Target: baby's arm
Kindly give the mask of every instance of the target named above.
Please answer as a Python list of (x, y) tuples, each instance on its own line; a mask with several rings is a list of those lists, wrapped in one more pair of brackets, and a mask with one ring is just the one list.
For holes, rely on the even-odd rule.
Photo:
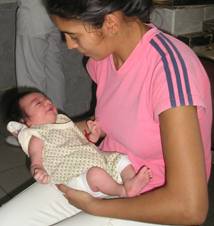
[(29, 143), (28, 153), (31, 160), (31, 173), (35, 180), (39, 182), (45, 184), (49, 182), (49, 176), (45, 169), (43, 165), (42, 158), (43, 141), (40, 139), (34, 136), (32, 136)]
[(90, 141), (94, 143), (96, 143), (100, 138), (105, 136), (105, 134), (101, 129), (99, 125), (96, 120), (92, 121), (94, 120), (89, 120), (88, 119), (87, 124), (89, 130), (89, 134), (88, 132), (87, 136), (89, 140)]

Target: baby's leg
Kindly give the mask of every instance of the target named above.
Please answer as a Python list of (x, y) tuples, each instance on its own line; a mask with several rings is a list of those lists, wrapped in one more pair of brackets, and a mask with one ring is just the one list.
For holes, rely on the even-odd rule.
[(86, 176), (88, 184), (93, 192), (100, 192), (104, 193), (108, 195), (115, 196), (124, 197), (125, 195), (125, 189), (123, 185), (117, 183), (106, 171), (99, 167), (93, 167), (89, 169)]
[(129, 197), (131, 197), (139, 195), (143, 188), (147, 185), (150, 180), (152, 176), (151, 170), (144, 166), (140, 168), (140, 170), (136, 173), (132, 165), (131, 164), (124, 168), (124, 169), (121, 173), (121, 175), (124, 185), (126, 191), (126, 195)]

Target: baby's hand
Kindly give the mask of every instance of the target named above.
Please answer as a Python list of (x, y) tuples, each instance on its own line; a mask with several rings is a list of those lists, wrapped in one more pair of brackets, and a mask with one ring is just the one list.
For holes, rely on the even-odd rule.
[(46, 170), (42, 167), (35, 167), (33, 170), (32, 174), (35, 180), (40, 183), (45, 184), (47, 184), (48, 183), (50, 178)]
[(93, 143), (96, 143), (99, 139), (101, 135), (101, 130), (96, 121), (90, 120), (87, 121), (87, 125), (88, 127), (90, 132), (87, 134), (87, 138)]

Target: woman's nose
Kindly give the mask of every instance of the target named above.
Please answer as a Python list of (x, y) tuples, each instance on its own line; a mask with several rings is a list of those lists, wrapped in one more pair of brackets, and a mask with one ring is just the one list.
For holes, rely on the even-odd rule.
[(73, 49), (78, 47), (78, 44), (73, 40), (72, 39), (69, 35), (65, 34), (65, 38), (67, 47), (69, 49)]

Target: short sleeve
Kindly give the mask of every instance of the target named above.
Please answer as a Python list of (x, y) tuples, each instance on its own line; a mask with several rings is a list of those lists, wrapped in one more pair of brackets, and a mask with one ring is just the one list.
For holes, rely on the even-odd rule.
[(18, 135), (19, 131), (20, 131), (25, 128), (28, 127), (24, 124), (19, 122), (14, 121), (10, 121), (7, 125), (7, 130), (11, 133), (15, 135)]
[(41, 139), (41, 137), (37, 131), (33, 129), (29, 128), (25, 128), (21, 130), (18, 135), (18, 140), (21, 146), (23, 151), (24, 151), (27, 156), (29, 156), (28, 150), (29, 146), (29, 143), (32, 136), (33, 136), (37, 137)]
[(169, 55), (165, 55), (164, 59), (162, 58), (155, 68), (151, 88), (151, 99), (154, 119), (158, 122), (158, 115), (162, 112), (168, 109), (181, 106), (187, 106), (192, 105), (197, 106), (199, 110), (206, 110), (207, 105), (206, 103), (206, 89), (210, 90), (209, 84), (207, 76), (203, 68), (200, 64), (196, 59), (191, 62), (186, 61), (184, 64), (180, 64), (176, 65), (170, 62), (171, 60)]

